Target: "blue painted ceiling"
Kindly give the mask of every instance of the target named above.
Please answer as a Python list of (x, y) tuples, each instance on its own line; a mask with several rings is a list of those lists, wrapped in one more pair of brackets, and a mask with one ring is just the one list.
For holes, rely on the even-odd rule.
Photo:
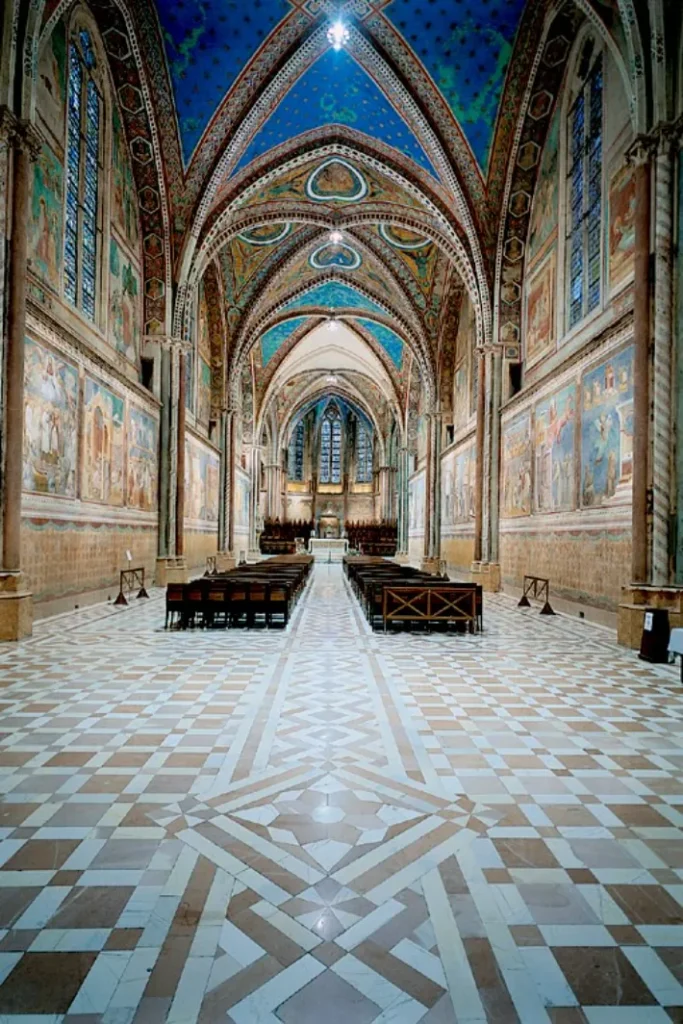
[[(388, 0), (381, 14), (399, 31), (432, 77), (462, 127), (482, 168), (486, 166), (504, 80), (518, 24), (526, 0)], [(286, 19), (297, 17), (295, 0), (156, 0), (174, 90), (184, 156), (188, 160), (222, 99), (270, 33)], [(372, 81), (348, 54), (328, 51), (304, 74), (253, 140), (243, 163), (301, 132), (333, 123), (351, 126), (403, 151), (431, 172), (431, 166), (418, 140)]]
[(319, 285), (315, 285), (288, 303), (285, 308), (289, 310), (307, 307), (323, 307), (331, 310), (347, 308), (360, 309), (381, 314), (385, 313), (378, 305), (351, 286), (337, 282), (326, 282)]
[(281, 345), (285, 343), (306, 321), (308, 317), (300, 316), (283, 322), (269, 329), (261, 338), (261, 345), (262, 365), (265, 367), (277, 352)]
[(304, 132), (329, 125), (344, 125), (376, 138), (404, 153), (425, 169), (437, 177), (422, 147), (406, 123), (393, 108), (379, 88), (358, 63), (345, 51), (336, 52), (330, 49), (323, 54), (296, 82), (251, 142), (238, 165), (238, 170), (273, 147)]
[(391, 329), (383, 324), (364, 318), (356, 318), (357, 322), (374, 337), (377, 342), (383, 347), (397, 368), (401, 368), (403, 357), (403, 343), (399, 336)]

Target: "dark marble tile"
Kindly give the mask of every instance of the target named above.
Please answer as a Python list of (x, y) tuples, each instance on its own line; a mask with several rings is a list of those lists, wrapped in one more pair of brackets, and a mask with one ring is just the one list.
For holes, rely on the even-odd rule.
[(94, 952), (62, 953), (51, 952), (47, 953), (26, 953), (10, 973), (0, 988), (0, 1014), (56, 1014), (65, 1013), (73, 1001), (98, 955)]
[(588, 1006), (595, 1005), (610, 1006), (654, 1005), (657, 1001), (621, 950), (613, 947), (554, 947), (552, 952), (580, 1004)]

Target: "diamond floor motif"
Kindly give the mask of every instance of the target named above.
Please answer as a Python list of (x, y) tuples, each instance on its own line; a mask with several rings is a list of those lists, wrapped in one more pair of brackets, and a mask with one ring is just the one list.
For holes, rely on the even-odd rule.
[(0, 648), (2, 730), (0, 740), (0, 1024), (292, 1024), (658, 1024), (683, 1021), (683, 696), (676, 669), (646, 665), (616, 646), (609, 631), (561, 617), (542, 620), (502, 595), (486, 597), (485, 633), (475, 636), (386, 636), (370, 632), (338, 566), (318, 566), (287, 631), (164, 633), (161, 594), (139, 609), (90, 608), (38, 624), (32, 641)]

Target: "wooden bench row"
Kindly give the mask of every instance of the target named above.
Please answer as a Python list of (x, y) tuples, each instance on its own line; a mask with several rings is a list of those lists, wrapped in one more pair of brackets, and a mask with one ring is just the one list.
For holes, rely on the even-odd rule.
[(241, 566), (227, 573), (216, 573), (185, 583), (168, 585), (166, 596), (166, 628), (174, 626), (181, 629), (192, 627), (208, 628), (227, 627), (285, 627), (289, 620), (292, 609), (304, 586), (313, 562), (311, 556), (281, 556), (250, 566)]
[(483, 593), (480, 585), (469, 583), (458, 583), (406, 566), (401, 566), (383, 559), (348, 556), (344, 561), (344, 568), (354, 591), (372, 627), (386, 630), (394, 624), (431, 629), (454, 627), (472, 632), (483, 629)]

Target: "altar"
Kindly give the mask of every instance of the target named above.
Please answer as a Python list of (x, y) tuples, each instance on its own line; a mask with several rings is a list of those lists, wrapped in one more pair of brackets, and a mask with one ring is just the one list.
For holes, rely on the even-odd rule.
[(348, 540), (345, 538), (311, 537), (309, 541), (309, 554), (313, 555), (316, 561), (333, 562), (340, 562), (348, 552)]

